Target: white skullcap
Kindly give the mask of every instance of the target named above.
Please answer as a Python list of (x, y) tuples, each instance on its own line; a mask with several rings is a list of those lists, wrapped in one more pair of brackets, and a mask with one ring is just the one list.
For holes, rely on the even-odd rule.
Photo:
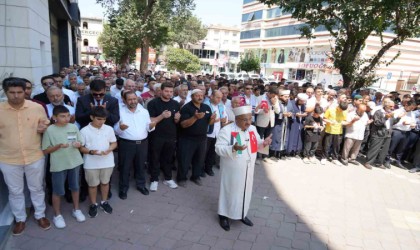
[(290, 90), (281, 90), (280, 93), (280, 95), (290, 95)]
[(193, 91), (192, 89), (191, 95), (193, 95), (200, 92), (200, 93), (204, 93), (199, 89), (194, 89)]
[(298, 99), (303, 101), (307, 101), (308, 99), (308, 95), (307, 95), (304, 93), (299, 93), (297, 96)]
[(252, 114), (252, 107), (247, 105), (248, 106), (243, 106), (235, 108), (232, 109), (233, 112), (235, 116), (237, 116), (245, 114)]

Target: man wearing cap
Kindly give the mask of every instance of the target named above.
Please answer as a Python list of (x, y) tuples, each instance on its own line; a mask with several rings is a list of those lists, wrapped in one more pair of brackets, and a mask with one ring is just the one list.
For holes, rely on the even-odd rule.
[(186, 185), (187, 175), (189, 167), (192, 166), (192, 173), (190, 179), (191, 181), (200, 186), (202, 185), (200, 177), (204, 168), (204, 163), (206, 152), (207, 134), (209, 125), (214, 125), (216, 118), (216, 114), (212, 112), (209, 106), (203, 103), (204, 97), (204, 92), (198, 89), (194, 89), (191, 94), (191, 101), (184, 105), (181, 109), (181, 114), (180, 123), (181, 127), (180, 132), (178, 148), (178, 159), (179, 163), (178, 166), (177, 181), (179, 186), (185, 187)]
[(265, 147), (271, 143), (271, 135), (264, 140), (261, 139), (255, 127), (251, 125), (252, 119), (252, 111), (251, 106), (244, 106), (233, 109), (235, 116), (235, 122), (222, 128), (217, 138), (215, 149), (221, 160), (220, 164), (221, 168), (221, 183), (218, 207), (218, 213), (220, 221), (220, 225), (224, 230), (229, 231), (230, 227), (229, 219), (236, 220), (240, 220), (249, 227), (254, 225), (246, 216), (249, 209), (251, 198), (253, 182), (254, 169), (258, 147)]

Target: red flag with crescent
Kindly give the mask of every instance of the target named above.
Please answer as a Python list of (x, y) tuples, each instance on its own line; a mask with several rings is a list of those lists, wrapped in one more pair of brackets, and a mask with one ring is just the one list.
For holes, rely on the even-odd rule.
[(250, 137), (250, 141), (251, 153), (256, 153), (258, 149), (258, 142), (255, 134), (254, 131), (250, 131), (249, 133)]

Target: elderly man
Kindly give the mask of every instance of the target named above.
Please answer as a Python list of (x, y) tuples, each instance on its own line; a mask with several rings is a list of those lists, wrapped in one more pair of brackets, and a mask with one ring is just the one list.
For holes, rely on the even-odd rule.
[(279, 102), (280, 100), (279, 106), (280, 110), (279, 114), (276, 114), (275, 125), (272, 132), (273, 132), (272, 142), (269, 148), (269, 155), (270, 159), (276, 162), (282, 157), (287, 157), (285, 153), (287, 145), (288, 133), (288, 128), (289, 120), (288, 118), (292, 116), (291, 109), (291, 105), (289, 104), (290, 94), (290, 90), (279, 90)]
[(178, 147), (179, 151), (178, 156), (178, 173), (177, 175), (178, 185), (184, 187), (186, 186), (187, 175), (189, 167), (192, 166), (192, 174), (190, 180), (200, 186), (202, 185), (200, 177), (204, 168), (204, 163), (206, 151), (206, 146), (208, 126), (214, 124), (216, 117), (216, 113), (213, 114), (209, 106), (203, 103), (204, 97), (204, 92), (196, 88), (191, 95), (192, 100), (186, 104), (181, 109), (181, 116), (180, 121), (181, 127)]
[(188, 86), (187, 84), (183, 84), (178, 86), (179, 87), (178, 96), (174, 97), (173, 99), (179, 103), (181, 107), (185, 104), (189, 102), (191, 99), (189, 95), (188, 97)]
[(51, 86), (47, 91), (47, 96), (50, 102), (50, 103), (46, 105), (48, 113), (48, 117), (52, 119), (53, 111), (54, 107), (57, 106), (62, 105), (69, 109), (70, 115), (71, 115), (70, 122), (73, 123), (75, 122), (75, 108), (71, 106), (64, 103), (64, 97), (62, 89), (59, 88), (55, 86)]
[(49, 122), (44, 110), (40, 104), (25, 100), (25, 93), (26, 83), (24, 79), (11, 77), (3, 80), (2, 86), (7, 98), (7, 102), (0, 103), (0, 111), (2, 118), (0, 122), (0, 168), (9, 191), (9, 200), (10, 208), (15, 218), (16, 223), (12, 232), (16, 236), (22, 234), (25, 229), (25, 224), (27, 217), (25, 209), (24, 186), (24, 181), (25, 175), (30, 192), (31, 200), (35, 210), (34, 216), (37, 221), (39, 226), (44, 230), (48, 230), (51, 226), (49, 221), (45, 217), (45, 194), (43, 186), (44, 178), (44, 156), (41, 149), (41, 135), (46, 129)]
[[(34, 96), (33, 99), (34, 99), (41, 102), (45, 104), (49, 104), (50, 102), (47, 96), (47, 94), (46, 92), (49, 87), (53, 86), (57, 86), (57, 85), (52, 76), (45, 76), (41, 78), (41, 83), (44, 90), (44, 92)], [(64, 101), (67, 105), (71, 105), (71, 100), (68, 95), (64, 95)]]
[(229, 219), (240, 220), (247, 226), (253, 226), (253, 224), (247, 216), (250, 204), (252, 192), (254, 169), (258, 148), (268, 146), (271, 142), (271, 135), (263, 141), (259, 135), (255, 127), (251, 125), (252, 119), (252, 110), (251, 106), (243, 106), (233, 109), (235, 116), (235, 122), (226, 126), (220, 131), (215, 147), (216, 153), (221, 157), (221, 184), (219, 196), (218, 213), (220, 221), (220, 225), (224, 230), (229, 231), (230, 227)]
[(212, 113), (216, 114), (216, 118), (214, 124), (210, 125), (207, 134), (207, 149), (205, 161), (205, 166), (204, 171), (201, 176), (204, 177), (206, 173), (210, 176), (214, 176), (214, 173), (212, 169), (213, 165), (215, 165), (216, 161), (215, 148), (216, 138), (219, 133), (220, 129), (226, 124), (227, 120), (227, 115), (225, 111), (225, 106), (221, 102), (222, 94), (219, 90), (214, 90), (211, 95), (209, 102), (205, 102), (211, 109)]
[(137, 91), (137, 87), (135, 82), (131, 79), (127, 79), (124, 84), (124, 86), (121, 92), (117, 93), (115, 96), (115, 98), (117, 98), (120, 105), (124, 104), (123, 103), (122, 94), (123, 93), (127, 91), (132, 91), (136, 93), (137, 97), (141, 97), (139, 96), (141, 95), (139, 91)]
[(236, 96), (231, 99), (233, 100), (229, 100), (229, 106), (225, 105), (226, 109), (226, 111), (228, 118), (228, 122), (231, 123), (235, 121), (235, 116), (233, 112), (233, 109), (241, 106), (242, 102), (242, 98), (240, 96)]

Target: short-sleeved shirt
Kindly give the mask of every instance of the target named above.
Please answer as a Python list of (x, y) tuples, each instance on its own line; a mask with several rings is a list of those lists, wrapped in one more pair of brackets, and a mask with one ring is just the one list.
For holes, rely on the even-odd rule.
[[(90, 124), (83, 128), (80, 132), (85, 142), (84, 147), (91, 150), (105, 151), (109, 149), (110, 143), (116, 142), (116, 137), (113, 128), (109, 126), (104, 124), (101, 128), (95, 128)], [(112, 152), (107, 155), (94, 155), (84, 154), (84, 169), (98, 169), (115, 167), (114, 156)]]
[(198, 108), (194, 105), (192, 101), (183, 106), (181, 110), (181, 115), (180, 122), (189, 119), (195, 115), (196, 111), (205, 113), (204, 117), (195, 121), (194, 124), (187, 128), (182, 128), (180, 132), (181, 136), (188, 137), (205, 139), (207, 136), (207, 134), (210, 118), (212, 114), (211, 110), (209, 106), (203, 103), (200, 106), (200, 108)]
[[(348, 138), (358, 140), (362, 140), (364, 139), (364, 135), (367, 125), (369, 118), (365, 112), (360, 118), (359, 120), (355, 122), (351, 125), (346, 127), (346, 131), (345, 138)], [(354, 111), (347, 114), (347, 121), (349, 122), (353, 120), (358, 114)]]
[(324, 115), (324, 118), (332, 121), (336, 121), (336, 124), (334, 124), (326, 123), (326, 127), (325, 132), (331, 134), (338, 135), (343, 133), (343, 127), (341, 123), (346, 120), (347, 116), (347, 112), (342, 110), (338, 107), (337, 106), (332, 108), (327, 109), (327, 110)]
[(41, 134), (37, 132), (38, 123), (48, 119), (44, 109), (41, 105), (31, 101), (26, 100), (20, 109), (15, 109), (7, 102), (0, 103), (0, 162), (8, 164), (21, 166), (33, 163), (44, 157), (44, 155), (41, 149)]
[(156, 117), (162, 114), (163, 111), (167, 110), (171, 112), (171, 117), (162, 119), (155, 127), (155, 131), (150, 134), (153, 136), (157, 136), (163, 138), (173, 139), (176, 138), (177, 129), (177, 125), (174, 120), (175, 115), (180, 109), (179, 104), (177, 101), (170, 99), (167, 103), (160, 98), (155, 98), (149, 102), (147, 108), (149, 112), (150, 117)]
[[(318, 128), (305, 128), (305, 141), (308, 142), (315, 142), (320, 140), (321, 138), (321, 130)], [(304, 125), (307, 126), (313, 126), (316, 124), (315, 123), (319, 126), (323, 126), (323, 121), (321, 117), (316, 118), (311, 115), (309, 115), (305, 118)]]
[(68, 169), (72, 169), (84, 163), (80, 153), (79, 149), (72, 146), (72, 142), (77, 141), (83, 145), (84, 141), (76, 125), (70, 123), (62, 127), (54, 125), (49, 126), (45, 132), (43, 137), (42, 144), (42, 150), (52, 147), (58, 144), (69, 144), (69, 147), (65, 148), (61, 148), (54, 152), (50, 154), (51, 172), (58, 172), (63, 171)]

